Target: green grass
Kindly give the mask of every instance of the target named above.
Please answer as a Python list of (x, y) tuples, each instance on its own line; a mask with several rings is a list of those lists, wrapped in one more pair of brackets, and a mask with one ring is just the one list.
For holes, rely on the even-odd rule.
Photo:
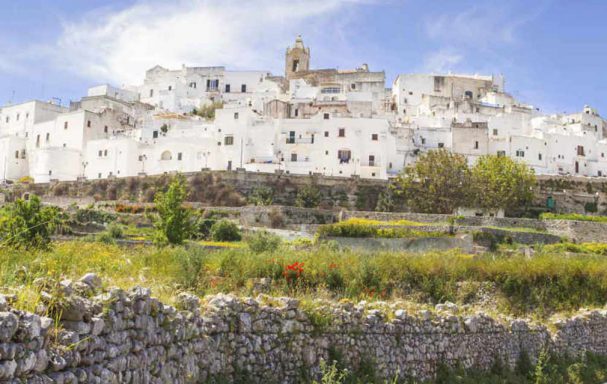
[(572, 213), (567, 214), (545, 213), (540, 214), (540, 219), (545, 220), (566, 220), (587, 221), (603, 223), (607, 223), (607, 216), (594, 216)]
[[(254, 253), (245, 248), (210, 250), (199, 247), (156, 248), (151, 246), (122, 247), (97, 243), (68, 242), (56, 244), (53, 250), (45, 252), (0, 250), (0, 284), (7, 290), (13, 287), (20, 297), (20, 308), (31, 309), (37, 302), (38, 293), (32, 282), (39, 277), (76, 279), (88, 272), (99, 273), (107, 285), (127, 288), (139, 285), (152, 288), (154, 294), (168, 302), (179, 292), (185, 290), (201, 295), (223, 292), (249, 296), (258, 294), (254, 288), (259, 278), (269, 278), (271, 282), (267, 293), (278, 296), (360, 300), (403, 300), (426, 304), (448, 301), (467, 304), (479, 284), (491, 283), (495, 288), (493, 300), (501, 311), (517, 315), (548, 316), (556, 312), (569, 312), (584, 307), (603, 307), (607, 294), (607, 258), (596, 252), (584, 253), (574, 257), (565, 256), (559, 246), (544, 246), (530, 259), (522, 255), (506, 256), (498, 252), (472, 257), (455, 251), (420, 254), (392, 253), (370, 253), (334, 250), (329, 247), (307, 248), (283, 246), (274, 252)], [(288, 265), (303, 264), (300, 275), (288, 271)], [(469, 291), (461, 288), (464, 282)]]

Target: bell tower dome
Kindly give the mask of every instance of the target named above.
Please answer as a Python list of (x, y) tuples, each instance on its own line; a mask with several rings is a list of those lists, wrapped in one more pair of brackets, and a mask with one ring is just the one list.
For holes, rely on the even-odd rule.
[(298, 35), (293, 46), (289, 47), (286, 52), (285, 75), (286, 79), (289, 80), (294, 77), (295, 74), (299, 72), (304, 72), (309, 70), (310, 58), (310, 49), (305, 47), (301, 35)]

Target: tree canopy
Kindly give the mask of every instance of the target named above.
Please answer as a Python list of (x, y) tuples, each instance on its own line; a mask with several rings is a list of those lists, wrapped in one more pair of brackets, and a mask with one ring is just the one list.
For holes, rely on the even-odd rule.
[(532, 187), (536, 182), (534, 172), (526, 164), (518, 162), (507, 157), (491, 155), (481, 156), (473, 167), (469, 167), (464, 156), (441, 149), (427, 152), (421, 155), (416, 163), (405, 168), (392, 185), (395, 195), (403, 200), (406, 206), (417, 212), (451, 214), (459, 207), (478, 207), (488, 209), (504, 209), (508, 210), (522, 207), (529, 203), (533, 197)]
[(507, 210), (522, 207), (531, 202), (533, 195), (532, 188), (536, 182), (534, 171), (525, 164), (516, 161), (508, 157), (488, 155), (479, 158), (471, 170), (471, 177), (473, 189), (473, 202), (475, 206), (490, 209), (497, 209), (502, 208)]

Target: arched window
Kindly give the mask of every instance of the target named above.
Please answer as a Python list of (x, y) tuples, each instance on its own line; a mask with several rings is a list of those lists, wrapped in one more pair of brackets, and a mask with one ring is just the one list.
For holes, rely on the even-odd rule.
[(166, 160), (170, 160), (172, 159), (172, 155), (170, 151), (164, 151), (161, 155), (161, 160), (165, 161)]
[(465, 98), (472, 99), (473, 97), (473, 92), (471, 91), (465, 91), (464, 96), (465, 94)]

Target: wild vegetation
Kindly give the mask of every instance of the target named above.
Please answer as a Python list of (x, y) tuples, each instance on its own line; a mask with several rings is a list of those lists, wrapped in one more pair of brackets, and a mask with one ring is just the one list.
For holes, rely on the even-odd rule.
[(542, 213), (540, 217), (543, 220), (566, 220), (587, 221), (607, 223), (607, 216), (595, 216), (587, 215), (572, 213), (565, 214), (553, 213)]
[(293, 244), (256, 239), (248, 247), (220, 249), (213, 251), (196, 246), (159, 248), (146, 246), (127, 248), (95, 242), (90, 243), (78, 241), (59, 243), (51, 250), (17, 250), (5, 249), (1, 251), (0, 285), (7, 287), (20, 287), (18, 292), (32, 302), (36, 298), (35, 280), (40, 277), (62, 278), (76, 278), (88, 272), (98, 272), (108, 284), (126, 287), (143, 284), (152, 288), (156, 294), (168, 298), (185, 289), (200, 295), (222, 292), (250, 295), (256, 294), (256, 281), (264, 277), (268, 283), (265, 292), (281, 296), (318, 297), (357, 300), (405, 300), (427, 305), (448, 301), (464, 304), (475, 304), (481, 287), (489, 287), (491, 304), (496, 306), (496, 310), (519, 315), (547, 316), (555, 312), (572, 311), (582, 307), (603, 306), (607, 295), (607, 259), (582, 247), (576, 257), (564, 256), (561, 248), (546, 246), (531, 258), (510, 254), (507, 250), (474, 257), (453, 251), (422, 254), (388, 253), (372, 254), (335, 249), (332, 244), (309, 246), (304, 242)]

